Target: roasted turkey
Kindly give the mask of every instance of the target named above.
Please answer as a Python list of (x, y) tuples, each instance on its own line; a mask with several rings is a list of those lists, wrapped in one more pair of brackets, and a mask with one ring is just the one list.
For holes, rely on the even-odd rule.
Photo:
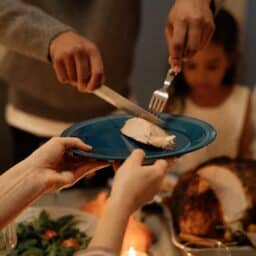
[(256, 161), (252, 160), (232, 160), (228, 158), (217, 158), (206, 163), (182, 175), (174, 190), (172, 196), (167, 203), (172, 213), (175, 227), (178, 232), (188, 234), (200, 236), (213, 237), (219, 236), (222, 231), (219, 227), (224, 227), (238, 221), (242, 223), (245, 230), (251, 224), (256, 223)]

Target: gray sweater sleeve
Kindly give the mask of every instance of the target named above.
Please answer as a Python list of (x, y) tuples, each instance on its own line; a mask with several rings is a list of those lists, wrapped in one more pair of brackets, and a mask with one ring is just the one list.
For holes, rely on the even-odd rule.
[(227, 0), (216, 0), (214, 1), (215, 3), (216, 8), (215, 12), (218, 13), (218, 12), (223, 6), (226, 1)]
[(45, 62), (49, 61), (48, 58), (49, 45), (51, 41), (55, 36), (64, 31), (73, 30), (72, 28), (64, 24), (41, 10), (20, 0), (0, 0), (0, 43), (7, 48), (18, 52), (21, 54), (41, 60)]

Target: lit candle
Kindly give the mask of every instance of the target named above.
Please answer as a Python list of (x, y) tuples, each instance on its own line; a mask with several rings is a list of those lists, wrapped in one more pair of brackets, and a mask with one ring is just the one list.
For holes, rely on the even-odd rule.
[(136, 256), (136, 250), (132, 247), (130, 247), (128, 252), (128, 256)]
[(147, 256), (147, 254), (143, 252), (136, 251), (134, 247), (130, 247), (129, 250), (121, 254), (121, 256)]

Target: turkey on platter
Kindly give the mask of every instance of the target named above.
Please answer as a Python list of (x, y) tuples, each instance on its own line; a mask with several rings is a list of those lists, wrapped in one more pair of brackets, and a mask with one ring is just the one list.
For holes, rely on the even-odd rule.
[(179, 233), (210, 237), (218, 237), (224, 230), (219, 229), (220, 226), (227, 226), (238, 221), (242, 223), (244, 230), (248, 230), (249, 226), (256, 223), (256, 161), (252, 160), (232, 160), (228, 158), (218, 158), (204, 164), (195, 169), (183, 174), (180, 179), (175, 188), (171, 198), (167, 204), (172, 212), (175, 228)]

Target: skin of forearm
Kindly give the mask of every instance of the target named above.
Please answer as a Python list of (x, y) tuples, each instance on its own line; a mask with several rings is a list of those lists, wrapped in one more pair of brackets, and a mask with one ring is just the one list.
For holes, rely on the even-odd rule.
[(40, 176), (37, 171), (38, 170), (32, 169), (28, 169), (24, 171), (20, 171), (20, 170), (16, 165), (14, 169), (13, 167), (8, 174), (0, 176), (0, 184), (1, 188), (0, 199), (1, 203), (0, 220), (0, 228), (4, 227), (4, 226), (10, 222), (25, 208), (29, 205), (41, 195), (44, 194), (45, 188), (44, 184), (40, 180)]
[(129, 207), (125, 207), (123, 201), (114, 199), (110, 197), (108, 200), (104, 210), (103, 218), (100, 221), (96, 229), (96, 231), (92, 240), (89, 247), (99, 247), (110, 248), (114, 253), (119, 253), (121, 249), (123, 238), (126, 228), (131, 212), (129, 211)]
[[(6, 180), (6, 181), (11, 179), (12, 178), (17, 178), (17, 176), (24, 175), (23, 172), (24, 170), (25, 172), (25, 170), (30, 168), (29, 165), (28, 165), (26, 160), (24, 160), (20, 162), (9, 169), (1, 175), (0, 176), (0, 180)], [(2, 188), (1, 189), (2, 191)]]
[[(200, 2), (205, 2), (209, 4), (209, 6), (212, 1), (213, 0), (211, 0), (196, 0)], [(191, 0), (176, 0), (176, 2), (181, 2), (179, 1), (183, 2), (181, 1), (186, 2), (191, 2)]]
[(24, 178), (24, 176), (28, 175), (28, 169), (32, 170), (32, 167), (26, 159), (25, 159), (12, 167), (6, 171), (1, 175), (0, 176), (1, 189), (0, 194), (2, 194), (9, 190), (10, 188), (11, 183), (12, 183), (13, 187), (17, 181)]

